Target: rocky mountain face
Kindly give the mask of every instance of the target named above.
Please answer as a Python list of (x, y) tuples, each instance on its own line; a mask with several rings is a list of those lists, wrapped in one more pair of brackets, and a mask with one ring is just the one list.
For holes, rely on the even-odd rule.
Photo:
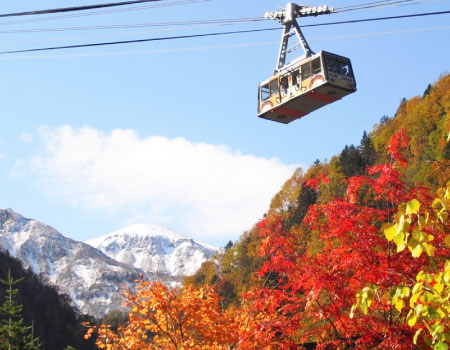
[(33, 219), (28, 219), (9, 209), (0, 209), (0, 249), (21, 260), (24, 264), (50, 283), (56, 285), (62, 293), (69, 295), (80, 311), (98, 317), (104, 315), (111, 309), (119, 308), (121, 304), (120, 284), (130, 284), (142, 274), (147, 278), (152, 280), (159, 279), (172, 284), (199, 268), (202, 262), (213, 254), (213, 250), (174, 233), (155, 226), (135, 225), (90, 242), (93, 246), (67, 238), (53, 228)]
[(169, 276), (173, 279), (182, 278), (185, 276), (194, 274), (205, 260), (211, 258), (215, 249), (198, 243), (192, 240), (170, 231), (154, 225), (133, 225), (102, 237), (87, 241), (86, 243), (100, 250), (106, 255), (118, 261), (142, 270), (146, 273), (161, 276)]

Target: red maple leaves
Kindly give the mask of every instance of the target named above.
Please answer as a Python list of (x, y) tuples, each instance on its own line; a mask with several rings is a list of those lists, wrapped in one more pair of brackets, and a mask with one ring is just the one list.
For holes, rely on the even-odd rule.
[[(286, 231), (279, 217), (270, 217), (258, 224), (264, 238), (260, 253), (267, 257), (267, 261), (258, 272), (263, 286), (245, 295), (264, 322), (259, 331), (262, 335), (270, 336), (280, 349), (290, 349), (300, 344), (315, 340), (321, 349), (330, 346), (334, 349), (342, 348), (375, 349), (412, 349), (414, 330), (404, 322), (407, 310), (399, 312), (383, 299), (383, 293), (388, 293), (391, 285), (412, 285), (416, 275), (427, 258), (414, 259), (408, 252), (397, 254), (393, 259), (394, 245), (386, 240), (381, 229), (384, 223), (389, 221), (395, 212), (399, 203), (410, 200), (412, 195), (429, 196), (423, 188), (407, 190), (400, 171), (396, 170), (396, 166), (406, 166), (406, 158), (401, 154), (409, 142), (403, 129), (392, 137), (388, 150), (392, 158), (392, 163), (372, 166), (367, 169), (367, 175), (353, 177), (347, 180), (347, 194), (345, 198), (336, 198), (328, 203), (311, 205), (304, 220), (310, 235), (318, 234), (320, 245), (316, 251), (299, 248), (295, 232)], [(351, 320), (350, 312), (356, 293), (369, 284), (377, 285), (381, 293), (373, 302), (373, 312), (366, 315), (358, 313)], [(306, 185), (317, 190), (324, 178), (307, 180)]]

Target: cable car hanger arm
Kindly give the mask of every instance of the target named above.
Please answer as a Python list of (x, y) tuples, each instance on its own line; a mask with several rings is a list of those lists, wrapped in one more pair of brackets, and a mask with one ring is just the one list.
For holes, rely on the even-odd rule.
[[(305, 51), (305, 57), (312, 56), (314, 53), (309, 46), (297, 22), (296, 18), (310, 16), (314, 16), (333, 13), (334, 9), (330, 8), (326, 5), (317, 7), (312, 7), (304, 5), (299, 5), (292, 3), (288, 3), (285, 9), (278, 9), (280, 10), (265, 13), (265, 17), (274, 20), (278, 20), (284, 27), (278, 56), (277, 65), (275, 69), (275, 73), (280, 71), (286, 65), (286, 55), (300, 47)], [(289, 38), (294, 35), (296, 35), (299, 42), (300, 43), (290, 48), (288, 46)]]

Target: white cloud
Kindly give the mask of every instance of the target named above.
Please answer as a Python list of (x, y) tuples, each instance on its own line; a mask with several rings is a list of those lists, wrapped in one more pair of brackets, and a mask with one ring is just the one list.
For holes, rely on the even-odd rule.
[(22, 143), (30, 144), (34, 141), (34, 137), (33, 134), (25, 131), (23, 131), (19, 136), (18, 140)]
[(210, 236), (235, 238), (259, 219), (267, 209), (272, 197), (292, 174), (296, 166), (282, 164), (278, 159), (268, 159), (242, 154), (227, 147), (201, 143), (193, 143), (183, 138), (172, 139), (156, 136), (141, 138), (132, 130), (115, 129), (108, 134), (86, 126), (78, 129), (66, 126), (55, 129), (41, 129), (39, 133), (43, 148), (41, 152), (33, 158), (33, 168), (54, 195), (63, 196), (80, 205), (95, 209), (106, 209), (113, 213), (128, 211), (130, 220), (145, 221), (179, 227), (180, 233), (204, 240)]

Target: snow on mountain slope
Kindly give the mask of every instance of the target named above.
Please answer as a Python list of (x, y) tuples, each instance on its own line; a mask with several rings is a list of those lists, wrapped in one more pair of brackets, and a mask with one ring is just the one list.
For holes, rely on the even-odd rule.
[(205, 260), (211, 258), (216, 249), (199, 243), (168, 230), (155, 225), (143, 224), (138, 225), (132, 225), (102, 237), (85, 242), (100, 250), (108, 256), (116, 260), (130, 265), (143, 270), (147, 273), (156, 273), (157, 275), (184, 276), (190, 275), (196, 272)]
[(62, 293), (69, 295), (74, 303), (82, 312), (98, 317), (102, 316), (112, 309), (120, 308), (122, 299), (120, 291), (122, 283), (131, 284), (142, 274), (149, 280), (161, 280), (170, 285), (178, 284), (184, 276), (192, 274), (199, 268), (202, 262), (211, 257), (215, 249), (198, 243), (173, 232), (154, 225), (133, 225), (105, 236), (82, 243), (65, 237), (53, 228), (33, 219), (28, 219), (9, 209), (0, 209), (0, 250), (7, 251), (44, 279), (57, 286)]
[(0, 249), (6, 251), (23, 262), (25, 266), (30, 268), (44, 279), (57, 286), (62, 293), (69, 295), (74, 303), (82, 312), (97, 316), (102, 316), (112, 308), (119, 308), (121, 303), (120, 283), (132, 283), (142, 271), (111, 259), (98, 250), (88, 245), (65, 237), (53, 228), (35, 220), (25, 218), (10, 209), (0, 210)]

